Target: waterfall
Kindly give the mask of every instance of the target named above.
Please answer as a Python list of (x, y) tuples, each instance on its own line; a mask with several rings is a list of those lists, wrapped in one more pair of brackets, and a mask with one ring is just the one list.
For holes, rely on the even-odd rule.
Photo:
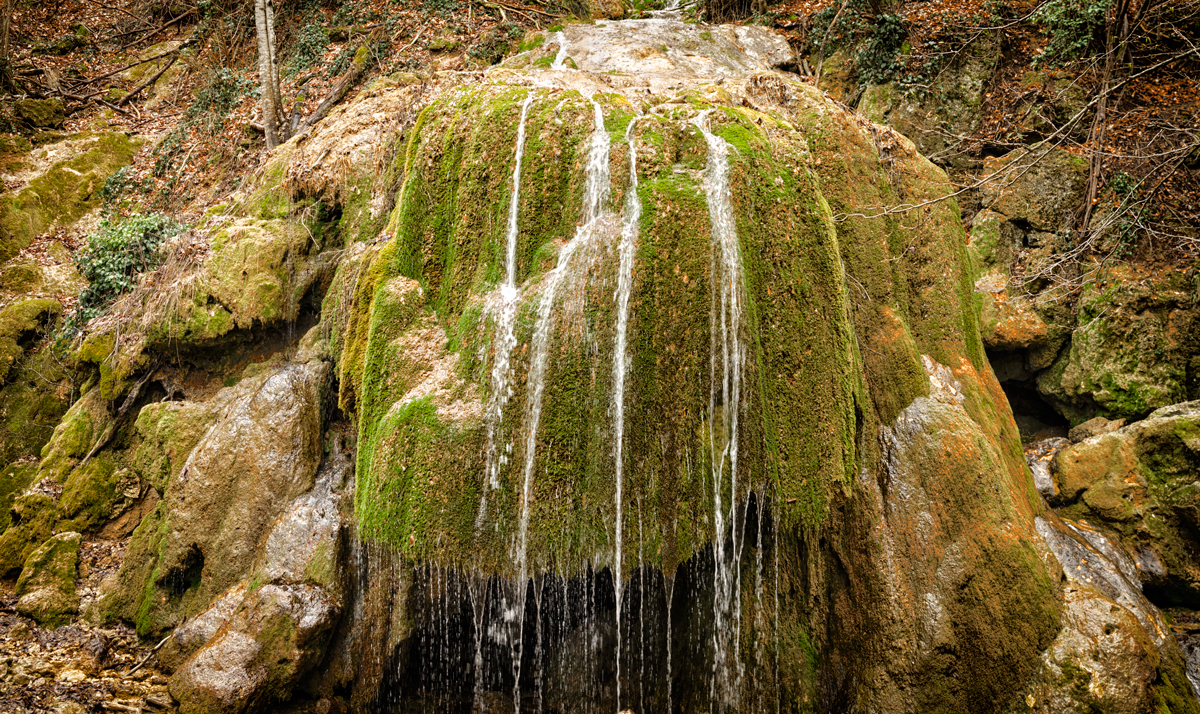
[[(736, 521), (738, 485), (738, 429), (744, 349), (741, 338), (743, 277), (729, 184), (729, 144), (706, 128), (707, 111), (695, 123), (706, 139), (708, 151), (705, 185), (712, 235), (712, 305), (710, 313), (710, 389), (708, 426), (714, 505), (714, 629), (713, 634), (714, 654), (712, 692), (714, 700), (729, 702), (736, 697), (741, 668), (738, 650), (740, 639), (740, 540)], [(728, 514), (724, 511), (722, 495), (728, 475), (730, 500)], [(725, 530), (727, 523), (731, 525), (731, 550), (725, 551)], [(728, 662), (730, 645), (733, 649), (733, 662)]]
[[(604, 117), (600, 106), (593, 100), (595, 128), (591, 137), (586, 171), (585, 208), (584, 219), (573, 238), (560, 250), (556, 267), (546, 275), (539, 303), (531, 349), (531, 362), (527, 378), (528, 410), (526, 415), (523, 481), (520, 503), (519, 539), (515, 556), (518, 572), (516, 601), (517, 623), (523, 618), (526, 586), (528, 579), (527, 541), (537, 438), (541, 415), (556, 293), (562, 281), (572, 271), (575, 256), (589, 245), (595, 234), (595, 226), (611, 189), (609, 165), (610, 140), (604, 125)], [(514, 708), (519, 712), (520, 658), (518, 641), (514, 654)], [(518, 623), (517, 629), (519, 641), (522, 626)]]
[(636, 116), (628, 125), (625, 138), (629, 149), (630, 165), (630, 185), (628, 190), (619, 248), (618, 288), (615, 297), (618, 309), (613, 364), (613, 402), (616, 522), (615, 527), (614, 582), (616, 598), (617, 652), (617, 690), (618, 710), (620, 706), (621, 619), (622, 587), (623, 507), (622, 501), (624, 469), (623, 455), (624, 435), (625, 385), (629, 359), (627, 340), (629, 301), (633, 279), (633, 266), (641, 209), (637, 180), (636, 149), (633, 132)]
[(488, 490), (499, 488), (499, 472), (508, 459), (497, 446), (497, 434), (504, 406), (512, 395), (512, 386), (510, 380), (511, 354), (516, 342), (514, 327), (517, 305), (516, 274), (520, 178), (526, 137), (526, 122), (529, 108), (534, 98), (532, 91), (526, 97), (522, 104), (518, 128), (506, 238), (505, 277), (499, 291), (501, 302), (498, 315), (495, 356), (491, 378), (492, 391), (485, 416), (486, 428), (486, 445), (485, 450), (486, 472), (479, 513), (476, 524), (477, 529), (482, 526), (486, 517)]
[(551, 65), (551, 70), (561, 70), (565, 69), (564, 62), (567, 57), (567, 51), (568, 45), (563, 31), (557, 31), (551, 38), (558, 43), (559, 48)]

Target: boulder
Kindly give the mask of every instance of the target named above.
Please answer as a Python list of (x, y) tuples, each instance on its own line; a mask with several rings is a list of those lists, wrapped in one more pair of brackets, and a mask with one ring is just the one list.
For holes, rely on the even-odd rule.
[(18, 120), (28, 129), (59, 129), (63, 128), (65, 121), (64, 105), (61, 99), (24, 99), (14, 103), (13, 110)]
[(1141, 594), (1133, 561), (1123, 549), (1094, 528), (1050, 515), (1037, 519), (1038, 532), (1044, 538), (1060, 565), (1066, 582), (1063, 628), (1042, 658), (1040, 670), (1024, 696), (1029, 711), (1050, 713), (1103, 711), (1130, 714), (1154, 710), (1167, 701), (1171, 709), (1196, 707), (1183, 656), (1158, 610)]
[(46, 627), (57, 627), (67, 623), (78, 612), (79, 600), (75, 587), (82, 534), (75, 532), (67, 532), (54, 535), (34, 551), (26, 560), (16, 585), (17, 611), (33, 618)]
[(339, 603), (320, 588), (301, 585), (264, 585), (247, 594), (234, 614), (214, 637), (183, 664), (170, 680), (169, 692), (178, 701), (182, 714), (229, 714), (257, 710), (272, 702), (289, 698), (303, 675), (317, 662), (323, 653), (340, 607)]
[(959, 149), (960, 140), (953, 135), (968, 137), (981, 125), (984, 91), (1001, 55), (1000, 38), (993, 33), (980, 33), (957, 57), (953, 64), (937, 73), (924, 93), (916, 94), (895, 83), (869, 86), (864, 90), (858, 109), (862, 115), (877, 123), (890, 125), (911, 140), (921, 153), (940, 165), (966, 168), (978, 164), (978, 160), (967, 156)]
[(56, 501), (50, 489), (38, 490), (31, 490), (13, 499), (10, 515), (10, 524), (0, 537), (0, 577), (11, 577), (18, 574), (24, 566), (27, 559), (44, 541), (52, 535), (56, 517)]
[(1152, 410), (1200, 396), (1194, 381), (1195, 357), (1200, 351), (1200, 284), (1193, 283), (1196, 269), (1150, 271), (1126, 264), (1102, 268), (1084, 285), (1077, 303), (1077, 326), (1071, 336), (1070, 346), (1037, 379), (1037, 386), (1042, 395), (1072, 422), (1080, 422), (1098, 415), (1112, 419), (1145, 417)]
[(106, 612), (135, 621), (143, 635), (152, 635), (179, 624), (182, 619), (205, 608), (214, 597), (245, 578), (255, 563), (259, 544), (269, 534), (274, 522), (297, 497), (311, 489), (321, 459), (320, 442), (322, 399), (329, 367), (320, 361), (303, 364), (267, 365), (209, 399), (216, 416), (216, 423), (208, 429), (167, 484), (163, 499), (136, 529), (119, 576), (119, 587), (106, 596)]
[(1200, 484), (1196, 481), (1200, 468), (1200, 402), (1189, 402), (1157, 410), (1146, 419), (1115, 430), (1094, 435), (1057, 453), (1052, 470), (1059, 492), (1060, 512), (1077, 520), (1085, 519), (1114, 531), (1125, 548), (1136, 555), (1139, 578), (1148, 593), (1160, 606), (1180, 605), (1200, 610), (1200, 542), (1195, 535), (1200, 524)]
[(1097, 436), (1115, 431), (1125, 425), (1125, 419), (1110, 420), (1103, 417), (1096, 417), (1071, 428), (1068, 435), (1069, 440), (1075, 444)]

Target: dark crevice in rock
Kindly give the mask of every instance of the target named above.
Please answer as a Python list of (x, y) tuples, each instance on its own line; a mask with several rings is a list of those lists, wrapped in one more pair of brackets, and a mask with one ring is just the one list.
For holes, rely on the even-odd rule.
[(155, 582), (157, 586), (168, 591), (172, 598), (181, 598), (187, 591), (199, 585), (205, 561), (203, 554), (197, 545), (193, 544), (183, 556), (178, 564), (171, 568)]

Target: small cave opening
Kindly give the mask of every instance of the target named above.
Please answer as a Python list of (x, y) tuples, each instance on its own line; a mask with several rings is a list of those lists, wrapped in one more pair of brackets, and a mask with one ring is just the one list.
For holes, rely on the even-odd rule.
[(1026, 444), (1054, 437), (1066, 438), (1071, 424), (1038, 390), (1036, 380), (1038, 373), (1029, 369), (1024, 351), (988, 351), (987, 358), (1007, 398), (1015, 419), (1022, 442)]
[(1029, 443), (1055, 437), (1066, 438), (1071, 424), (1049, 404), (1038, 391), (1034, 382), (1008, 381), (1000, 384), (1007, 397), (1011, 408), (1023, 443)]

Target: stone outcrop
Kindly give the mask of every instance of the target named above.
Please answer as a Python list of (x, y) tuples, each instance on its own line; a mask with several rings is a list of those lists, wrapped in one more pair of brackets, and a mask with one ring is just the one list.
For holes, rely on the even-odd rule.
[(1058, 453), (1052, 466), (1058, 493), (1054, 501), (1062, 514), (1116, 531), (1122, 546), (1130, 552), (1137, 566), (1137, 579), (1159, 604), (1200, 608), (1200, 544), (1195, 535), (1200, 524), (1200, 486), (1195, 482), (1200, 469), (1200, 402), (1191, 402), (1158, 409), (1147, 418), (1114, 431), (1097, 433)]
[(65, 532), (52, 537), (35, 550), (26, 560), (16, 586), (18, 612), (30, 616), (45, 626), (53, 627), (65, 624), (78, 612), (79, 599), (75, 587), (78, 557), (82, 536), (76, 532)]

